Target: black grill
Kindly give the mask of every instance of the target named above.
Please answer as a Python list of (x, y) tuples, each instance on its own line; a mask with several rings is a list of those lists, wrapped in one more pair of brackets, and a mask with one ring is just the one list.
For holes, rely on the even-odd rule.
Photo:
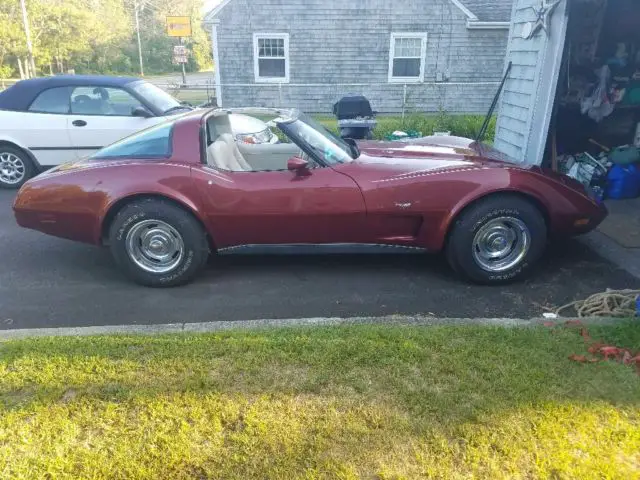
[(368, 99), (361, 95), (355, 95), (349, 96), (342, 97), (339, 101), (334, 104), (333, 111), (334, 115), (340, 120), (347, 119), (354, 119), (360, 117), (373, 117), (374, 115), (371, 105)]
[(361, 95), (349, 95), (342, 98), (333, 105), (333, 113), (337, 118), (340, 129), (340, 133), (343, 138), (362, 139), (367, 139), (372, 138), (372, 132), (376, 125), (375, 114), (368, 99)]

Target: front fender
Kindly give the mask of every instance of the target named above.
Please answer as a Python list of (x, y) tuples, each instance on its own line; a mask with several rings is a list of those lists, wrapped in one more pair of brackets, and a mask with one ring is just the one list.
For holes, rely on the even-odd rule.
[(29, 157), (35, 166), (39, 169), (43, 168), (31, 150), (22, 142), (13, 136), (9, 135), (5, 132), (0, 132), (0, 144), (8, 144), (17, 148), (25, 152)]
[(591, 200), (586, 194), (556, 179), (537, 171), (506, 167), (504, 168), (487, 170), (485, 181), (474, 182), (475, 187), (468, 190), (452, 207), (449, 213), (443, 217), (436, 234), (429, 236), (430, 249), (441, 250), (453, 223), (463, 210), (478, 201), (491, 195), (502, 194), (513, 194), (528, 198), (539, 208), (544, 216), (551, 235), (571, 235), (579, 232), (574, 226), (576, 221), (587, 218), (591, 219), (593, 228), (599, 224), (606, 215), (605, 211)]
[(449, 195), (445, 196), (452, 201), (447, 208), (442, 209), (439, 221), (434, 229), (426, 232), (425, 244), (427, 249), (431, 251), (438, 251), (443, 250), (447, 235), (455, 219), (470, 205), (489, 195), (512, 190), (511, 185), (512, 181), (510, 172), (506, 169), (496, 168), (488, 168), (473, 171), (473, 177), (466, 173), (453, 174), (443, 181), (442, 191), (455, 190), (459, 196)]

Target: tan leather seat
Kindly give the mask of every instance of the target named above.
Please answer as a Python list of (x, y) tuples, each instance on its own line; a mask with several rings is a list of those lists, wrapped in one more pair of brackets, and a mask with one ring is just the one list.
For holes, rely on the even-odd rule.
[(235, 171), (252, 171), (251, 167), (244, 158), (231, 134), (222, 134), (207, 148), (207, 160), (208, 164), (222, 170)]
[(302, 152), (296, 144), (292, 143), (264, 144), (249, 144), (239, 143), (238, 147), (242, 155), (251, 166), (253, 171), (282, 171), (287, 170), (287, 163), (290, 158), (294, 156), (302, 156)]

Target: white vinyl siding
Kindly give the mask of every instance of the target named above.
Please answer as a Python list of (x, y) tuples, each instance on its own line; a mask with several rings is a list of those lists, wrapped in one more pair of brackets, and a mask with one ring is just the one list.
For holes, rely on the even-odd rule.
[(256, 83), (289, 83), (289, 35), (282, 33), (256, 33), (253, 38), (254, 58), (254, 71)]
[(391, 37), (388, 81), (394, 83), (410, 83), (423, 82), (425, 75), (425, 63), (427, 43), (427, 33), (392, 33)]
[(560, 2), (550, 19), (549, 32), (540, 31), (531, 39), (526, 38), (527, 29), (537, 20), (534, 8), (539, 8), (539, 0), (515, 0), (514, 5), (506, 60), (512, 62), (512, 68), (504, 86), (499, 104), (494, 147), (516, 161), (529, 164), (541, 164), (543, 160), (551, 116), (566, 37), (568, 14), (567, 2)]

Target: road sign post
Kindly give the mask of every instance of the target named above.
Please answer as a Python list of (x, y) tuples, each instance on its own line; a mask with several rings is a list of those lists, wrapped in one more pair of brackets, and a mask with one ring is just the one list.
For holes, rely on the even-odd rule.
[(188, 61), (188, 52), (187, 48), (183, 43), (183, 38), (192, 36), (192, 31), (191, 18), (188, 16), (167, 16), (167, 34), (171, 37), (179, 37), (179, 45), (174, 46), (173, 55), (173, 64), (181, 64), (182, 70), (183, 85), (186, 85), (186, 74), (185, 65)]
[(181, 64), (182, 68), (182, 71), (183, 85), (187, 84), (186, 83), (186, 74), (185, 65), (188, 61), (188, 50), (186, 46), (182, 44), (182, 39), (179, 45), (174, 46), (173, 53), (173, 64)]

